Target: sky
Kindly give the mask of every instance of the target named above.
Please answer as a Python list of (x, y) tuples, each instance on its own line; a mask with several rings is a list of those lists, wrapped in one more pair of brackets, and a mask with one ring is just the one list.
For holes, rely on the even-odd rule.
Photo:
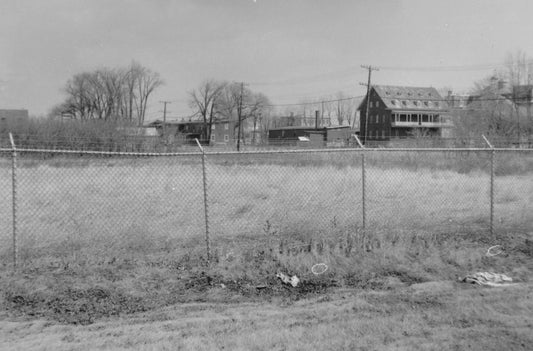
[(151, 96), (146, 120), (153, 120), (162, 117), (162, 100), (170, 101), (168, 119), (189, 116), (188, 93), (209, 78), (246, 83), (251, 90), (266, 94), (273, 104), (279, 105), (321, 100), (342, 91), (348, 96), (365, 95), (368, 72), (360, 65), (371, 65), (380, 69), (372, 72), (372, 84), (416, 86), (430, 86), (462, 93), (467, 92), (475, 82), (502, 68), (506, 55), (520, 50), (533, 57), (533, 1), (523, 0), (255, 0), (0, 0), (0, 108), (26, 109), (34, 116), (46, 115), (52, 107), (65, 99), (63, 88), (72, 75), (105, 67), (125, 67), (134, 60), (160, 74), (165, 84)]

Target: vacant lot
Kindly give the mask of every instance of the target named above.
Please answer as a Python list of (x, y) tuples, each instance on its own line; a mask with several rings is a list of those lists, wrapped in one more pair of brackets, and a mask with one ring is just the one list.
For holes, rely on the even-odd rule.
[[(533, 180), (529, 162), (505, 161), (518, 167), (497, 171), (494, 192), (495, 235), (489, 235), (490, 181), (486, 158), (476, 158), (475, 166), (467, 168), (451, 156), (438, 161), (407, 158), (367, 157), (365, 167), (365, 195), (366, 231), (362, 227), (363, 169), (360, 156), (344, 154), (275, 159), (272, 155), (241, 159), (234, 155), (208, 159), (207, 178), (211, 263), (206, 263), (204, 201), (201, 165), (196, 158), (122, 159), (82, 159), (21, 160), (17, 173), (19, 270), (11, 272), (11, 203), (5, 200), (0, 206), (2, 224), (0, 286), (0, 349), (231, 349), (466, 349), (527, 349), (531, 343), (533, 248)], [(506, 288), (480, 288), (456, 282), (458, 278), (479, 271), (493, 271), (511, 276), (519, 285)], [(11, 175), (7, 164), (0, 168), (0, 191), (4, 199), (11, 199)], [(296, 288), (285, 285), (276, 276), (279, 271), (302, 279)], [(504, 252), (492, 258), (486, 255), (488, 247), (501, 244)], [(314, 275), (310, 268), (318, 262), (329, 266), (324, 274)]]
[[(17, 172), (17, 190), (18, 242), (21, 258), (28, 263), (43, 257), (58, 257), (64, 260), (66, 255), (107, 257), (112, 254), (135, 251), (150, 254), (202, 245), (205, 234), (204, 199), (201, 164), (199, 158), (174, 158), (153, 159), (54, 159), (46, 161), (21, 160)], [(363, 213), (363, 175), (360, 156), (349, 154), (303, 155), (237, 155), (209, 156), (207, 168), (207, 199), (210, 235), (214, 247), (222, 250), (255, 243), (274, 233), (297, 244), (312, 238), (330, 238), (332, 232), (353, 236), (362, 225)], [(381, 154), (367, 160), (365, 171), (365, 200), (366, 228), (371, 232), (384, 231), (428, 233), (432, 235), (440, 233), (479, 231), (487, 232), (490, 226), (490, 181), (486, 157), (467, 160), (478, 165), (466, 173), (463, 166), (452, 168), (462, 160), (440, 156), (451, 164), (431, 164), (429, 160), (403, 159), (404, 167), (396, 157), (386, 158)], [(522, 167), (513, 172), (504, 172), (496, 177), (494, 187), (494, 224), (497, 231), (516, 230), (527, 231), (533, 221), (533, 172)], [(6, 165), (0, 169), (0, 192), (4, 200), (0, 205), (0, 212), (3, 223), (0, 235), (2, 261), (9, 261), (11, 241), (11, 171)]]

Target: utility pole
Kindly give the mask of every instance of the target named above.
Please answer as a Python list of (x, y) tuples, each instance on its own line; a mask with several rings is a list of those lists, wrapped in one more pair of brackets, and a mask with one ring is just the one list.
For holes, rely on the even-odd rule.
[(370, 99), (371, 79), (371, 74), (372, 70), (379, 71), (379, 69), (370, 65), (361, 65), (362, 68), (367, 69), (368, 69), (368, 81), (365, 85), (365, 83), (359, 83), (364, 86), (366, 85), (367, 87), (367, 97), (366, 108), (365, 123), (364, 142), (366, 145), (368, 133), (369, 106)]
[(237, 151), (240, 151), (240, 142), (242, 130), (241, 122), (242, 122), (243, 99), (244, 89), (244, 82), (241, 82), (241, 87), (239, 100), (238, 113), (238, 134), (237, 147)]
[(321, 126), (325, 125), (324, 124), (324, 101), (321, 101), (321, 116), (320, 121)]
[(164, 104), (163, 117), (163, 137), (166, 142), (166, 122), (167, 104), (168, 104), (172, 103), (169, 101), (161, 101), (159, 102)]

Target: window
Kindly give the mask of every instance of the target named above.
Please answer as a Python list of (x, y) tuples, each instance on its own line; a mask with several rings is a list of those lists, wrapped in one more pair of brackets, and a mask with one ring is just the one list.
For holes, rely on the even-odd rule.
[(376, 101), (375, 104), (376, 107), (379, 107), (379, 101)]
[[(227, 135), (224, 135), (224, 141), (227, 142), (229, 141), (229, 135), (225, 134)], [(227, 124), (226, 125), (227, 127)]]
[(213, 133), (211, 136), (211, 141), (215, 142), (213, 141), (215, 141), (215, 136)]
[(407, 101), (406, 100), (402, 100), (402, 104), (403, 106), (407, 106)]
[(225, 123), (224, 125), (224, 129), (227, 130), (229, 130), (229, 123)]
[(382, 130), (382, 138), (385, 139), (385, 130)]
[(370, 108), (374, 107), (373, 106), (373, 102), (371, 100), (370, 102)]
[(214, 130), (215, 130), (215, 126), (214, 122), (211, 126), (211, 129)]

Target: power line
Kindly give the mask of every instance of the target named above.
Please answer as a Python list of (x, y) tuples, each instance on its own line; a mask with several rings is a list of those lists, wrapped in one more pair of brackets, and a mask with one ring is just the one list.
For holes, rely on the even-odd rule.
[[(481, 64), (460, 65), (438, 66), (380, 66), (381, 70), (394, 71), (409, 71), (432, 72), (470, 71), (476, 71), (487, 70), (505, 67), (506, 63), (483, 63)], [(325, 79), (332, 79), (336, 76), (341, 75), (345, 76), (349, 74), (355, 74), (358, 67), (349, 67), (341, 70), (328, 72), (315, 75), (275, 81), (266, 81), (250, 82), (247, 84), (260, 86), (281, 85), (288, 85), (303, 84), (311, 82), (322, 81)], [(525, 60), (525, 64), (529, 64), (533, 63), (533, 59)]]
[(338, 99), (328, 100), (320, 100), (309, 102), (294, 103), (282, 104), (269, 104), (263, 106), (274, 107), (295, 106), (308, 105), (315, 105), (324, 103), (337, 102), (351, 100), (363, 98), (365, 96), (354, 96), (350, 97)]
[[(458, 65), (446, 66), (380, 66), (380, 68), (384, 70), (395, 71), (411, 71), (434, 72), (465, 71), (477, 71), (493, 69), (504, 67), (508, 64), (504, 63), (494, 63), (490, 64), (488, 63), (486, 64)], [(533, 64), (533, 59), (525, 60), (524, 64)]]

